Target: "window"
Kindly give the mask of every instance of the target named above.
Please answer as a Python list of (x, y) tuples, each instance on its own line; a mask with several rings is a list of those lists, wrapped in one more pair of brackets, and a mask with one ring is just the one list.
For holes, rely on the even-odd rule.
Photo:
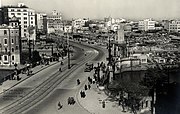
[(28, 10), (25, 9), (22, 11), (26, 12)]
[(4, 55), (4, 61), (7, 61), (8, 59), (7, 55)]
[(24, 25), (24, 28), (27, 28), (27, 25)]
[(14, 52), (14, 48), (12, 48), (12, 52)]
[(27, 15), (27, 13), (23, 13), (23, 15)]
[(21, 15), (21, 13), (17, 13), (17, 15)]
[(33, 20), (33, 17), (31, 17), (31, 20)]
[(21, 10), (20, 9), (16, 10), (20, 12)]
[(24, 17), (24, 20), (27, 20), (27, 17)]
[(11, 41), (12, 45), (14, 43), (14, 39), (12, 37)]
[(27, 24), (27, 21), (24, 21), (24, 24)]
[(12, 55), (12, 61), (14, 61), (14, 55)]
[(4, 39), (4, 44), (7, 44), (7, 38)]
[(7, 53), (7, 48), (5, 48), (5, 52)]
[(19, 20), (21, 20), (21, 18), (19, 17), (16, 18)]
[(18, 46), (16, 46), (16, 50), (18, 50)]
[(7, 30), (4, 30), (4, 35), (7, 35)]
[(31, 21), (31, 24), (33, 24), (33, 21)]
[(11, 9), (11, 11), (14, 11), (14, 9)]
[(11, 15), (15, 15), (15, 13), (11, 13)]

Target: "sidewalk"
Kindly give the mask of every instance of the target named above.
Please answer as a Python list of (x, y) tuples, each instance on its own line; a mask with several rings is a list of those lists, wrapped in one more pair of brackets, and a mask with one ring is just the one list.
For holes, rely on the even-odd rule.
[[(130, 112), (121, 112), (123, 111), (122, 106), (119, 106), (117, 101), (114, 101), (105, 94), (104, 91), (102, 91), (98, 89), (96, 84), (91, 84), (91, 89), (86, 90), (86, 91), (84, 90), (84, 85), (87, 84), (85, 85), (89, 84), (86, 81), (86, 83), (82, 86), (80, 91), (82, 90), (86, 92), (86, 96), (85, 98), (81, 98), (80, 93), (80, 92), (79, 92), (77, 96), (77, 99), (80, 105), (81, 106), (86, 109), (86, 110), (92, 114), (130, 114)], [(102, 107), (102, 101), (105, 100), (105, 108)]]
[(3, 94), (3, 92), (8, 90), (15, 86), (23, 81), (24, 81), (33, 75), (49, 67), (50, 66), (54, 65), (55, 64), (59, 62), (56, 61), (54, 62), (50, 62), (49, 65), (39, 65), (35, 67), (30, 69), (32, 71), (32, 75), (27, 76), (27, 74), (23, 74), (21, 73), (20, 72), (19, 77), (22, 79), (18, 81), (16, 80), (8, 80), (2, 83), (2, 85), (0, 85), (0, 94)]

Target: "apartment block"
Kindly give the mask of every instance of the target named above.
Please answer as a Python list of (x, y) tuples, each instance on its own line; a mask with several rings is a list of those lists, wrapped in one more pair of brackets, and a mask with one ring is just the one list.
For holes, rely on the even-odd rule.
[(0, 27), (0, 49), (1, 47), (0, 52), (0, 64), (1, 68), (3, 65), (3, 67), (8, 66), (6, 67), (11, 66), (13, 66), (15, 64), (20, 64), (20, 60), (21, 48), (20, 37), (20, 33), (19, 22), (15, 20), (12, 20), (15, 18), (11, 19), (9, 23), (12, 26), (5, 25), (5, 24), (1, 26)]
[[(22, 40), (36, 40), (36, 39), (35, 35), (36, 37), (35, 24), (35, 10), (29, 8), (23, 3), (18, 3), (18, 5), (16, 6), (4, 6), (1, 8), (2, 10), (3, 19), (2, 17), (3, 22), (1, 22), (8, 25), (9, 24), (9, 20), (14, 16), (16, 16), (19, 21), (20, 21), (21, 27), (21, 34)], [(28, 31), (31, 31), (31, 34), (29, 34), (30, 32)]]
[(155, 25), (156, 21), (154, 21), (151, 19), (146, 19), (142, 21), (139, 21), (138, 25), (138, 29), (144, 31), (155, 30)]

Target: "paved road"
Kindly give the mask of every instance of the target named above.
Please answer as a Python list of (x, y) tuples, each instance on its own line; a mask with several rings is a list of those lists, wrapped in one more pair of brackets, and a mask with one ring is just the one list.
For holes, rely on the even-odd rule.
[[(88, 75), (82, 73), (83, 66), (79, 63), (77, 64), (77, 61), (81, 62), (91, 57), (94, 58), (98, 55), (99, 56), (98, 58), (102, 57), (103, 53), (104, 52), (100, 52), (100, 54), (96, 51), (87, 46), (83, 45), (79, 46), (75, 42), (74, 46), (76, 47), (77, 45), (76, 51), (77, 55), (73, 55), (71, 63), (75, 66), (80, 64), (82, 66), (78, 68), (76, 72), (72, 72), (71, 71), (70, 76), (66, 76), (69, 78), (64, 78), (60, 84), (56, 83), (60, 85), (58, 87), (53, 93), (50, 91), (47, 95), (49, 96), (45, 101), (43, 98), (39, 99), (38, 104), (35, 108), (31, 107), (34, 106), (37, 102), (31, 102), (34, 104), (31, 104), (30, 100), (36, 100), (36, 96), (32, 94), (31, 90), (33, 90), (40, 94), (36, 88), (44, 82), (50, 78), (55, 74), (60, 76), (64, 76), (66, 74), (70, 72), (70, 69), (68, 72), (67, 67), (67, 65), (64, 65), (62, 69), (65, 72), (61, 73), (58, 73), (59, 64), (52, 66), (46, 70), (37, 74), (31, 78), (20, 84), (14, 88), (12, 89), (16, 90), (21, 89), (21, 92), (24, 93), (24, 94), (12, 100), (4, 100), (4, 104), (3, 102), (0, 109), (5, 110), (5, 114), (9, 114), (9, 113), (11, 109), (11, 114), (14, 111), (20, 112), (27, 111), (26, 113), (36, 114), (34, 113), (38, 112), (37, 114), (41, 113), (42, 112), (44, 114), (44, 110), (47, 109), (46, 111), (56, 109), (52, 112), (55, 113), (57, 112), (57, 104), (58, 100), (57, 99), (61, 100), (64, 105), (63, 107), (67, 107), (68, 108), (63, 108), (64, 110), (63, 112), (67, 114), (71, 111), (71, 113), (76, 111), (83, 114), (88, 113), (88, 112), (77, 104), (73, 106), (70, 107), (66, 105), (68, 103), (64, 103), (70, 95), (75, 97), (76, 93), (77, 92), (79, 87), (76, 87), (76, 81), (77, 77), (81, 78), (82, 82), (86, 80), (86, 77), (83, 75)], [(89, 54), (85, 57), (81, 48), (83, 48), (86, 53), (88, 50)], [(17, 99), (21, 99), (15, 103), (11, 104), (13, 102), (17, 100)], [(31, 92), (32, 98), (27, 92)], [(25, 106), (26, 102), (29, 106), (26, 105), (26, 108)], [(43, 86), (39, 87), (41, 90)], [(18, 106), (14, 107), (16, 103)], [(18, 110), (19, 107), (22, 111)], [(70, 108), (73, 110), (67, 110)], [(23, 95), (26, 95), (25, 98), (24, 97)], [(23, 98), (26, 100), (22, 100)], [(74, 107), (76, 107), (75, 108), (71, 108)], [(58, 80), (57, 76), (56, 77)], [(53, 83), (52, 81), (51, 84)], [(46, 86), (49, 87), (51, 86)], [(27, 103), (30, 102), (29, 104)], [(13, 108), (10, 107), (12, 106)], [(23, 111), (22, 109), (23, 106)]]
[[(87, 114), (91, 113), (89, 112), (78, 103), (77, 99), (78, 93), (79, 95), (79, 90), (82, 88), (81, 85), (77, 86), (76, 83), (76, 79), (78, 78), (80, 79), (82, 84), (85, 82), (86, 82), (88, 76), (93, 74), (91, 73), (83, 72), (84, 68), (82, 65), (78, 70), (69, 76), (69, 78), (63, 81), (57, 88), (48, 98), (32, 109), (26, 112), (26, 114), (51, 114), (49, 113), (56, 114), (60, 113), (63, 114)], [(105, 54), (103, 53), (103, 49), (96, 49), (99, 51), (91, 50), (92, 51), (87, 51), (85, 52), (89, 52), (97, 54), (98, 58), (96, 56), (94, 60), (99, 60), (103, 58)], [(73, 96), (76, 100), (76, 101), (75, 105), (69, 105), (67, 104), (67, 100), (69, 96)], [(63, 106), (64, 107), (60, 110), (58, 110), (58, 106), (57, 105), (59, 101), (60, 101)], [(84, 46), (80, 45), (82, 46), (80, 47), (85, 49)], [(79, 44), (73, 44), (77, 46)], [(95, 49), (94, 46), (93, 49)], [(98, 55), (97, 53), (98, 52)]]

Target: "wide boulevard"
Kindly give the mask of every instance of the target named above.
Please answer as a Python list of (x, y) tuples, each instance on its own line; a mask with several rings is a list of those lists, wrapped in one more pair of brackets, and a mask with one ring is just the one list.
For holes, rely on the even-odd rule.
[[(74, 52), (71, 56), (71, 68), (69, 69), (68, 70), (67, 59), (63, 59), (64, 65), (61, 65), (60, 62), (55, 64), (36, 74), (17, 85), (11, 89), (9, 90), (11, 94), (16, 94), (16, 97), (15, 97), (10, 100), (3, 95), (0, 96), (0, 113), (5, 114), (18, 114), (22, 113), (29, 114), (59, 114), (57, 113), (66, 114), (80, 114), (80, 113), (84, 114), (88, 114), (89, 112), (78, 102), (77, 95), (79, 95), (79, 92), (83, 85), (87, 79), (88, 76), (93, 74), (93, 72), (84, 72), (84, 67), (85, 63), (90, 62), (96, 63), (105, 60), (106, 56), (106, 49), (95, 46), (92, 46), (80, 43), (73, 42), (69, 42), (72, 44), (74, 48)], [(74, 97), (74, 98), (76, 102), (74, 105), (68, 105), (67, 102), (68, 97)], [(59, 103), (60, 101), (63, 106), (62, 110), (58, 110), (58, 101)], [(77, 85), (76, 81), (78, 79), (82, 80), (81, 81), (81, 85)], [(61, 72), (57, 69), (62, 68), (62, 72)]]

